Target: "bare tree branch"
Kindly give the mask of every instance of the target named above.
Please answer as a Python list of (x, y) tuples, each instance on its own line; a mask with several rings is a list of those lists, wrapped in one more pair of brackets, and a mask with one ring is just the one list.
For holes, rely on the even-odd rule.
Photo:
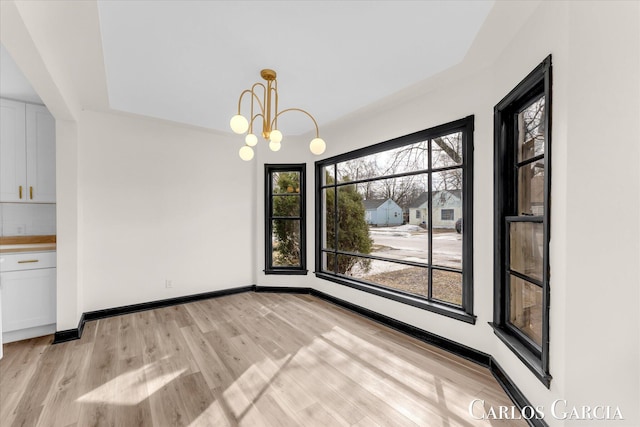
[(442, 137), (437, 137), (439, 138), (434, 138), (432, 141), (438, 145), (456, 164), (462, 163), (462, 161), (461, 157), (455, 149), (451, 147), (444, 141)]

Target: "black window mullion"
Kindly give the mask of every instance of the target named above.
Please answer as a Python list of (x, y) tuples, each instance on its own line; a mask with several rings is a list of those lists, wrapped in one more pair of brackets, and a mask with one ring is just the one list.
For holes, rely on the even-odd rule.
[(544, 159), (545, 155), (544, 153), (539, 155), (538, 155), (525, 160), (518, 163), (516, 165), (517, 168), (521, 168), (522, 167), (543, 159)]
[[(432, 216), (433, 204), (432, 199), (433, 195), (432, 186), (432, 173), (428, 173), (427, 182), (428, 199), (427, 208), (427, 218), (428, 240), (428, 262), (429, 266), (428, 273), (428, 299), (433, 300), (433, 247)], [(432, 166), (432, 145), (433, 141), (431, 138), (428, 142), (428, 169), (431, 170)]]
[[(428, 268), (431, 266), (419, 262), (403, 260), (396, 259), (383, 257), (369, 254), (365, 254), (357, 252), (341, 251), (335, 252), (340, 255), (358, 257), (367, 259), (376, 260), (387, 262), (417, 267), (424, 268)], [(441, 270), (445, 271), (460, 272), (459, 270), (442, 268), (444, 269)]]
[(378, 181), (388, 179), (402, 178), (405, 177), (438, 172), (444, 172), (457, 169), (461, 169), (463, 165), (453, 165), (438, 168), (434, 168), (422, 169), (415, 171), (399, 173), (398, 174), (382, 175), (371, 178), (366, 178), (355, 180), (348, 181), (344, 182), (337, 182), (334, 184), (325, 184), (319, 187), (323, 189), (329, 188), (335, 186), (340, 187), (365, 183)]
[(550, 289), (550, 273), (549, 244), (551, 237), (551, 226), (550, 222), (551, 214), (551, 136), (552, 110), (552, 75), (551, 58), (549, 57), (547, 72), (544, 75), (544, 83), (545, 109), (544, 124), (545, 140), (544, 144), (545, 164), (544, 189), (544, 215), (545, 219), (543, 223), (543, 237), (545, 244), (543, 250), (543, 320), (546, 325), (546, 330), (543, 331), (541, 361), (545, 371), (549, 372), (549, 348), (550, 342), (549, 333)]
[[(471, 241), (473, 224), (468, 212), (472, 211), (473, 206), (472, 199), (466, 199), (473, 191), (473, 170), (464, 163), (473, 159), (473, 115), (456, 122), (400, 138), (316, 162), (316, 200), (325, 201), (323, 205), (316, 208), (316, 214), (319, 219), (329, 216), (322, 210), (332, 211), (335, 234), (333, 238), (333, 248), (324, 247), (321, 239), (330, 223), (318, 226), (317, 222), (316, 234), (318, 277), (381, 295), (396, 295), (391, 298), (400, 301), (406, 298), (408, 304), (414, 305), (412, 292), (394, 288), (393, 284), (385, 285), (367, 282), (366, 275), (338, 274), (337, 256), (347, 257), (351, 256), (420, 268), (421, 281), (426, 281), (427, 288), (420, 289), (419, 296), (426, 304), (418, 304), (422, 308), (475, 324), (475, 317), (472, 313), (472, 279), (471, 270), (473, 254)], [(408, 261), (400, 259), (388, 258), (383, 254), (364, 254), (347, 252), (338, 247), (341, 240), (339, 224), (340, 190), (348, 186), (367, 183), (381, 183), (385, 180), (399, 179), (423, 174), (419, 182), (426, 184), (428, 217), (427, 224), (427, 263)], [(462, 252), (463, 268), (433, 267), (434, 254), (433, 249), (434, 202), (433, 198), (434, 172), (461, 170), (463, 183), (462, 191), (463, 217), (467, 223), (463, 234)], [(427, 143), (427, 149), (416, 155), (428, 157), (420, 159), (427, 166), (418, 170), (406, 170), (400, 173), (379, 175), (346, 182), (338, 182), (338, 164), (344, 162), (402, 147), (411, 145), (417, 142)], [(433, 138), (455, 134), (461, 132), (458, 149), (462, 148), (462, 161), (458, 164), (434, 168), (432, 156), (434, 151)], [(455, 303), (433, 299), (433, 273), (440, 270), (461, 275), (462, 289), (460, 293), (456, 293)], [(333, 255), (336, 261), (331, 269), (327, 269), (321, 262), (323, 257)], [(326, 206), (326, 198), (321, 195), (323, 191), (335, 191), (332, 206)], [(333, 170), (333, 182), (325, 181), (323, 173), (328, 170)], [(375, 286), (385, 291), (375, 291)], [(367, 286), (356, 285), (365, 282)]]
[(462, 134), (462, 174), (463, 178), (462, 199), (462, 211), (463, 223), (461, 232), (466, 233), (462, 238), (462, 299), (463, 305), (468, 312), (473, 312), (473, 249), (473, 226), (464, 229), (464, 221), (473, 224), (473, 171), (474, 157), (472, 140), (473, 136), (473, 128), (474, 124), (470, 123), (471, 128)]
[(338, 191), (338, 187), (336, 186), (337, 180), (337, 165), (335, 165), (335, 174), (336, 178), (334, 182), (334, 188), (333, 186), (334, 196), (334, 205), (333, 209), (334, 215), (333, 214), (334, 228), (334, 247), (333, 245), (334, 253), (334, 273), (337, 274), (339, 270), (338, 265), (338, 256), (339, 234), (339, 217), (338, 200), (339, 196)]
[(508, 267), (506, 270), (507, 274), (511, 275), (528, 282), (541, 288), (543, 287), (543, 282), (519, 272)]
[(524, 215), (520, 215), (518, 216), (505, 216), (504, 218), (506, 222), (506, 226), (508, 227), (509, 223), (516, 222), (522, 222), (543, 223), (544, 221), (544, 216)]

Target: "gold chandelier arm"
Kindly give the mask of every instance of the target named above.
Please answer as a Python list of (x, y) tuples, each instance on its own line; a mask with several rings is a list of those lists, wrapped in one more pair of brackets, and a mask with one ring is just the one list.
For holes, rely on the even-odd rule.
[[(262, 117), (263, 121), (264, 119), (264, 115), (261, 113), (257, 113), (251, 118), (250, 123), (250, 129), (252, 130), (252, 127), (254, 120), (258, 118), (258, 117)], [(251, 134), (253, 132), (251, 131), (250, 131)]]
[(306, 111), (302, 109), (296, 108), (289, 108), (280, 112), (275, 116), (273, 121), (272, 122), (272, 126), (276, 121), (278, 117), (279, 116), (289, 111), (298, 111), (303, 113), (307, 115), (313, 122), (315, 126), (316, 132), (316, 138), (319, 138), (319, 130), (318, 125), (315, 119), (311, 114)]
[(260, 107), (261, 111), (264, 111), (264, 107), (259, 97), (255, 94), (255, 90), (256, 86), (261, 86), (266, 93), (266, 88), (263, 84), (258, 82), (254, 84), (251, 88), (252, 89), (245, 89), (241, 94), (238, 101), (238, 114), (242, 113), (241, 112), (241, 106), (242, 100), (245, 94), (250, 93), (252, 97), (252, 104), (254, 99), (257, 101)]
[[(255, 88), (258, 86), (262, 88), (264, 92), (266, 92), (266, 88), (263, 83), (258, 82), (253, 85), (251, 89), (252, 97), (252, 106), (254, 98), (258, 103), (260, 107), (261, 112), (264, 113), (265, 109), (265, 107), (262, 102), (258, 96), (255, 92)], [(252, 110), (252, 115), (253, 113), (253, 108)], [(264, 99), (264, 94), (263, 97)]]
[(279, 114), (278, 109), (278, 96), (277, 79), (273, 79), (273, 85), (272, 89), (274, 92), (275, 100), (274, 105), (275, 109), (274, 114), (274, 119), (272, 125), (270, 126), (272, 130), (273, 129), (275, 125), (275, 129), (277, 129), (277, 119)]
[(241, 113), (241, 104), (243, 96), (247, 93), (252, 93), (252, 95), (254, 95), (252, 90), (246, 89), (241, 93), (241, 94), (238, 101), (238, 113), (236, 114), (240, 115)]

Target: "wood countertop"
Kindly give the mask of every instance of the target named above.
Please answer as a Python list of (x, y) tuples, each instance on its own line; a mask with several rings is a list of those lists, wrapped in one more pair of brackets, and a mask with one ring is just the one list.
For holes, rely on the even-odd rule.
[(4, 236), (0, 237), (0, 253), (10, 253), (31, 252), (52, 251), (56, 250), (56, 235), (41, 235), (39, 236)]

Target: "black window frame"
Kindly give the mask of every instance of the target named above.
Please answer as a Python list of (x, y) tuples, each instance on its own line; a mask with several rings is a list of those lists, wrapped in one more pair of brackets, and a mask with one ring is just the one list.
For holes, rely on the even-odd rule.
[[(316, 277), (367, 292), (471, 324), (475, 324), (477, 318), (473, 313), (473, 188), (474, 116), (470, 115), (462, 119), (396, 138), (315, 162), (315, 273)], [(462, 305), (458, 306), (430, 298), (407, 293), (387, 287), (322, 270), (322, 254), (328, 251), (322, 247), (323, 223), (322, 189), (327, 188), (324, 184), (323, 167), (358, 158), (450, 134), (462, 131), (462, 163), (463, 185), (462, 190), (465, 231), (463, 237), (462, 260)], [(429, 265), (430, 274), (435, 270), (448, 270), (443, 267)], [(337, 188), (341, 185), (347, 185), (360, 182), (356, 180), (345, 184), (336, 183), (329, 186)], [(428, 169), (430, 174), (446, 168)], [(361, 257), (374, 259), (374, 256), (359, 254)], [(429, 248), (433, 248), (430, 235)], [(405, 175), (415, 174), (419, 172), (413, 171)], [(427, 215), (431, 223), (433, 215)], [(403, 176), (399, 174), (392, 177)]]
[[(552, 90), (552, 63), (550, 54), (507, 95), (494, 107), (494, 318), (491, 324), (496, 335), (505, 343), (548, 389), (552, 378), (549, 367), (549, 323), (550, 289), (549, 246), (551, 235), (550, 215), (551, 211), (551, 154)], [(508, 228), (514, 222), (542, 223), (543, 232), (543, 243), (542, 280), (534, 280), (523, 274), (520, 278), (541, 288), (542, 300), (542, 334), (540, 346), (509, 322), (509, 312), (510, 308), (508, 275), (520, 276), (510, 268), (510, 234)], [(535, 156), (528, 160), (519, 162), (517, 157), (518, 135), (516, 122), (518, 114), (540, 97), (545, 97), (544, 134), (544, 182), (543, 187), (544, 207), (542, 216), (518, 213), (518, 168), (534, 161), (542, 156)]]
[[(308, 272), (306, 264), (306, 188), (306, 164), (265, 164), (265, 266), (264, 273), (269, 274), (292, 275), (306, 275)], [(300, 222), (300, 266), (273, 266), (273, 247), (272, 243), (273, 229), (273, 219), (295, 220)], [(273, 215), (273, 174), (276, 172), (298, 172), (300, 176), (300, 192), (290, 195), (300, 197), (300, 210), (298, 216), (282, 217), (277, 217)]]

